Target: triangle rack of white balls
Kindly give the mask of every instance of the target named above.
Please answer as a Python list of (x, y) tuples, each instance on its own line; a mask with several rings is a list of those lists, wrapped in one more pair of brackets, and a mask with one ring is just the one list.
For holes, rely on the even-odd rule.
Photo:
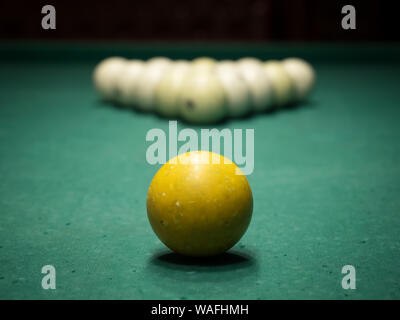
[(165, 118), (174, 119), (181, 119), (189, 123), (198, 124), (213, 124), (227, 118), (236, 118), (280, 108), (305, 101), (309, 96), (315, 84), (316, 78), (315, 72), (312, 66), (304, 60), (299, 58), (289, 58), (282, 60), (273, 60), (263, 61), (257, 58), (247, 57), (235, 61), (231, 60), (224, 60), (218, 61), (209, 57), (200, 57), (191, 61), (185, 60), (174, 60), (164, 57), (155, 57), (145, 61), (137, 59), (127, 59), (120, 57), (109, 57), (100, 62), (96, 67), (93, 74), (93, 79), (96, 90), (103, 100), (127, 108), (131, 108), (144, 112), (154, 112)]

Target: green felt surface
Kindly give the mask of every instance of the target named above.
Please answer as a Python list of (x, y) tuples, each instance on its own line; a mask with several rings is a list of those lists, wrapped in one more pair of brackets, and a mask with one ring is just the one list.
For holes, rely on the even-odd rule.
[[(100, 102), (92, 88), (91, 73), (97, 59), (41, 59), (20, 48), (7, 48), (0, 64), (0, 299), (339, 299), (400, 299), (400, 120), (399, 87), (400, 60), (385, 60), (385, 55), (390, 55), (390, 48), (366, 52), (372, 61), (349, 59), (344, 62), (333, 55), (314, 61), (319, 83), (310, 101), (294, 109), (225, 122), (217, 128), (255, 128), (255, 171), (248, 177), (254, 198), (253, 220), (245, 236), (227, 255), (200, 263), (170, 254), (153, 233), (147, 219), (145, 202), (148, 185), (159, 167), (147, 164), (145, 134), (152, 128), (168, 129), (168, 122), (153, 115), (117, 109)], [(41, 289), (41, 267), (48, 264), (54, 265), (57, 272), (57, 290)], [(349, 263), (357, 269), (357, 290), (343, 290), (341, 268)], [(318, 57), (318, 46), (309, 50)], [(15, 59), (9, 52), (20, 52)], [(153, 55), (164, 54), (161, 49)], [(180, 129), (187, 126), (179, 122)]]

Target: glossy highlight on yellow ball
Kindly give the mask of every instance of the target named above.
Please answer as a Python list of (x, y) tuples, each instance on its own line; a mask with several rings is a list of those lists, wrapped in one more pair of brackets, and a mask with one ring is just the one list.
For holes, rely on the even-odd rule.
[(218, 154), (206, 151), (193, 151), (175, 157), (162, 166), (153, 179), (148, 190), (147, 203), (147, 212), (150, 223), (155, 233), (164, 244), (172, 250), (178, 253), (189, 256), (212, 256), (225, 252), (236, 244), (248, 228), (252, 216), (253, 204), (252, 192), (246, 177), (232, 161)]

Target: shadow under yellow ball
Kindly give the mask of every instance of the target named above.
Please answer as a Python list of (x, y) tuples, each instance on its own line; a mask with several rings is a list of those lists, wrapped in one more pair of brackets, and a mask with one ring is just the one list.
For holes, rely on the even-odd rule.
[(232, 161), (218, 154), (206, 151), (193, 151), (178, 156), (170, 160), (156, 173), (149, 187), (147, 199), (147, 212), (150, 223), (155, 233), (164, 244), (172, 250), (178, 253), (189, 256), (213, 256), (224, 252), (234, 246), (244, 234), (247, 229), (251, 219), (253, 207), (252, 193), (246, 177)]

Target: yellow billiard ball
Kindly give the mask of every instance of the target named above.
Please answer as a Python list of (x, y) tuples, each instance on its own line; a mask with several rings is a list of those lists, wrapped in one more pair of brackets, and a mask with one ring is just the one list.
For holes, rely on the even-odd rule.
[(218, 154), (206, 151), (193, 151), (178, 156), (170, 160), (156, 173), (149, 187), (147, 199), (147, 212), (150, 223), (155, 233), (164, 244), (172, 250), (183, 255), (194, 256), (213, 256), (224, 252), (234, 246), (244, 234), (247, 229), (251, 219), (253, 206), (252, 192), (246, 177), (232, 161)]

